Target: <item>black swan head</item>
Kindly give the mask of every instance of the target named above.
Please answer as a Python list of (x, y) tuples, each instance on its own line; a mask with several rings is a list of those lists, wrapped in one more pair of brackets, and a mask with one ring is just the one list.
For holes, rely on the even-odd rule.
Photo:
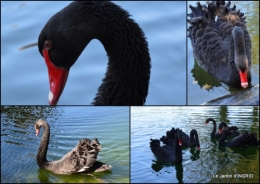
[(221, 122), (219, 125), (218, 129), (220, 134), (221, 133), (222, 133), (223, 130), (235, 131), (239, 129), (235, 126), (231, 126), (229, 127), (225, 122)]
[(182, 130), (180, 129), (176, 129), (176, 137), (178, 140), (179, 147), (180, 146), (182, 146)]
[(108, 1), (75, 1), (51, 17), (42, 30), (38, 39), (38, 46), (40, 54), (44, 57), (48, 70), (50, 87), (49, 98), (49, 102), (52, 106), (57, 104), (65, 86), (71, 66), (74, 64), (84, 49), (92, 39), (97, 39), (103, 44), (108, 56), (108, 65), (106, 73), (101, 85), (92, 104), (97, 105), (144, 105), (148, 91), (150, 75), (150, 70), (151, 66), (148, 45), (144, 33), (137, 23), (132, 19), (128, 13), (120, 7), (113, 3)]
[(204, 125), (207, 125), (211, 120), (215, 126), (216, 125), (216, 121), (212, 118), (207, 118), (205, 121)]
[(225, 122), (221, 122), (219, 125), (218, 129), (220, 134), (221, 133), (222, 133), (223, 130), (228, 130), (228, 126)]

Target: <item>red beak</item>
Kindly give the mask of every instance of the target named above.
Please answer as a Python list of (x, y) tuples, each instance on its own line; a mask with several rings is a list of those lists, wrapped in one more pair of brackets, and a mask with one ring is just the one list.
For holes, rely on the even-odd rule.
[(244, 73), (241, 71), (239, 71), (240, 77), (241, 85), (243, 88), (247, 88), (248, 84), (247, 75), (246, 69)]
[(179, 146), (183, 145), (182, 144), (182, 140), (180, 138), (179, 140)]
[(58, 102), (59, 98), (61, 95), (65, 86), (69, 72), (70, 71), (64, 70), (66, 69), (56, 67), (51, 61), (48, 53), (48, 49), (43, 49), (43, 54), (48, 70), (49, 78), (50, 90), (48, 99), (50, 105), (56, 105)]
[(39, 133), (39, 129), (36, 129), (36, 125), (34, 128), (35, 128), (36, 135), (37, 137)]

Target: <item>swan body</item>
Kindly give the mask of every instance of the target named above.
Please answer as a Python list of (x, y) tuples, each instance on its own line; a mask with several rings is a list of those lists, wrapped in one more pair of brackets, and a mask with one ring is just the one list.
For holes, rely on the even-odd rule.
[(145, 103), (148, 92), (151, 65), (148, 45), (144, 33), (137, 23), (130, 17), (129, 13), (114, 3), (107, 1), (75, 1), (51, 17), (42, 30), (38, 39), (38, 46), (40, 54), (44, 57), (48, 70), (50, 87), (49, 98), (49, 104), (53, 106), (57, 104), (65, 86), (70, 68), (76, 61), (84, 49), (92, 39), (97, 39), (103, 44), (108, 56), (108, 67), (104, 78), (92, 103), (94, 105), (142, 105)]
[(175, 164), (182, 163), (182, 152), (181, 148), (182, 142), (181, 133), (182, 131), (178, 129), (176, 129), (174, 130), (169, 132), (166, 142), (167, 142), (167, 144), (162, 146), (160, 144), (160, 140), (156, 139), (151, 139), (150, 146), (151, 150), (156, 157), (156, 158), (162, 162)]
[(219, 139), (222, 135), (221, 132), (222, 134), (222, 129), (228, 129), (229, 131), (227, 132), (229, 137), (235, 137), (239, 135), (239, 132), (235, 131), (239, 129), (236, 126), (228, 127), (226, 123), (224, 122), (220, 123), (218, 128), (219, 130), (216, 134), (216, 121), (212, 118), (208, 118), (207, 120), (206, 118), (205, 125), (207, 125), (211, 120), (213, 123), (213, 128), (211, 134), (210, 133), (211, 138), (215, 138)]
[(37, 163), (39, 167), (49, 170), (57, 174), (68, 174), (86, 172), (101, 172), (112, 168), (112, 166), (106, 164), (98, 161), (96, 161), (98, 153), (101, 149), (101, 146), (96, 137), (92, 141), (86, 138), (80, 140), (76, 147), (66, 154), (64, 157), (57, 161), (47, 161), (46, 157), (49, 141), (50, 132), (50, 128), (47, 122), (41, 119), (35, 123), (34, 127), (36, 132), (37, 137), (42, 126), (44, 128), (44, 132), (41, 140), (37, 155)]
[(232, 9), (230, 6), (230, 0), (227, 4), (225, 1), (215, 1), (202, 6), (198, 1), (197, 7), (189, 6), (192, 12), (188, 15), (190, 18), (189, 22), (190, 26), (188, 29), (193, 49), (194, 56), (200, 67), (210, 74), (226, 84), (233, 87), (240, 88), (246, 88), (251, 82), (251, 76), (250, 72), (251, 62), (251, 41), (250, 36), (247, 30), (244, 14), (238, 10), (236, 10), (236, 5)]
[[(190, 132), (190, 136), (189, 136), (185, 133), (181, 131), (181, 139), (182, 137), (181, 142), (182, 146), (192, 147), (193, 146), (197, 146), (197, 147), (200, 151), (200, 145), (197, 132), (195, 129), (192, 129)], [(173, 127), (172, 130), (166, 132), (166, 136), (162, 136), (160, 139), (163, 143), (167, 145), (167, 142), (169, 138), (169, 134), (170, 132), (174, 132), (175, 131)]]
[(259, 140), (257, 140), (257, 134), (255, 133), (248, 132), (244, 132), (244, 133), (228, 141), (225, 141), (228, 135), (229, 130), (224, 130), (220, 139), (219, 140), (219, 145), (223, 146), (232, 147), (237, 147), (254, 146), (258, 146), (259, 144)]

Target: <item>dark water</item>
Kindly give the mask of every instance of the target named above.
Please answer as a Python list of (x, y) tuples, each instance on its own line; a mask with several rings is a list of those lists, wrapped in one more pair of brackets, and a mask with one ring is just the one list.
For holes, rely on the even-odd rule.
[[(121, 183), (125, 182), (129, 182), (129, 107), (83, 107), (69, 106), (63, 107), (21, 106), (15, 107), (1, 106), (1, 182), (18, 183), (23, 183), (28, 182), (32, 183), (39, 182), (47, 182), (58, 183), (73, 182), (88, 183), (107, 182), (112, 183), (117, 182)], [(42, 129), (39, 137), (36, 137), (33, 125), (35, 121), (40, 118), (45, 118), (49, 124), (51, 129), (50, 141), (47, 156), (47, 160), (57, 160), (61, 158), (68, 152), (75, 147), (79, 140), (86, 138), (92, 139), (97, 137), (102, 147), (97, 159), (112, 166), (112, 170), (101, 173), (95, 173), (92, 175), (82, 175), (78, 174), (68, 175), (57, 175), (43, 169), (39, 169), (36, 160), (36, 156), (42, 133)]]
[[(205, 120), (210, 117), (214, 118), (216, 122), (225, 121), (230, 126), (237, 126), (240, 132), (249, 131), (259, 133), (259, 107), (172, 107), (164, 107), (153, 106), (149, 107), (131, 107), (131, 182), (165, 182), (178, 183), (176, 182), (193, 183), (217, 182), (221, 183), (232, 182), (244, 183), (245, 182), (259, 182), (259, 146), (247, 148), (231, 148), (218, 146), (218, 142), (214, 139), (210, 140), (210, 134), (213, 128), (213, 124), (204, 125)], [(171, 127), (180, 128), (187, 134), (194, 128), (198, 131), (201, 148), (200, 152), (194, 148), (187, 148), (182, 150), (183, 160), (182, 164), (159, 164), (150, 149), (150, 138), (159, 139), (166, 131), (171, 129)], [(234, 178), (234, 174), (253, 174), (248, 178)], [(225, 175), (227, 174), (233, 178), (216, 178), (216, 176)]]
[[(6, 1), (1, 3), (1, 103), (4, 105), (48, 105), (49, 81), (47, 71), (44, 60), (38, 50), (38, 46), (32, 47), (21, 51), (17, 50), (21, 47), (38, 41), (38, 37), (41, 30), (50, 17), (70, 3), (71, 2), (10, 2)], [(146, 105), (186, 105), (186, 6), (186, 2), (139, 2), (135, 1), (129, 2), (120, 2), (116, 1), (115, 3), (128, 11), (143, 30), (148, 42), (152, 65), (150, 82)], [(105, 73), (107, 65), (107, 56), (102, 44), (97, 40), (92, 40), (72, 67), (68, 79), (66, 86), (59, 101), (59, 105), (89, 105), (93, 100), (101, 83)]]
[[(187, 40), (188, 46), (188, 55), (187, 59), (188, 69), (187, 74), (188, 97), (187, 101), (189, 105), (199, 105), (213, 99), (229, 94), (243, 90), (244, 89), (238, 89), (230, 87), (214, 78), (199, 67), (195, 61), (193, 56), (193, 52), (191, 44), (190, 39)], [(231, 5), (235, 4), (237, 8), (241, 10), (245, 14), (247, 22), (247, 27), (251, 37), (252, 47), (252, 62), (251, 67), (252, 83), (252, 87), (259, 83), (259, 1), (232, 1)], [(188, 5), (192, 4), (193, 6), (197, 5), (195, 1), (189, 1)], [(189, 8), (187, 12), (192, 12)], [(206, 2), (202, 1), (203, 5)]]

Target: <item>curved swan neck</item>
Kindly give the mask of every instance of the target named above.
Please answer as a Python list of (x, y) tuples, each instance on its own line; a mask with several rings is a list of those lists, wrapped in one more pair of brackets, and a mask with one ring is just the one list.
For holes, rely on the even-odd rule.
[(200, 145), (198, 135), (196, 130), (194, 129), (192, 129), (190, 133), (190, 142), (191, 144), (195, 141), (196, 146), (199, 147), (200, 147)]
[(216, 121), (212, 118), (208, 118), (207, 121), (208, 122), (212, 121), (213, 123), (213, 129), (211, 134), (215, 135), (216, 129)]
[[(87, 45), (90, 39), (98, 39), (103, 45), (107, 53), (108, 59), (108, 65), (106, 73), (101, 85), (98, 89), (96, 96), (91, 104), (98, 105), (142, 105), (145, 103), (148, 92), (151, 65), (150, 64), (150, 58), (148, 44), (145, 38), (144, 33), (137, 23), (132, 19), (131, 19), (129, 14), (118, 6), (110, 2), (94, 2), (94, 6), (89, 3), (83, 2), (76, 2), (81, 4), (80, 8), (85, 12), (82, 20), (81, 21), (81, 27), (85, 29), (84, 36)], [(100, 9), (95, 7), (103, 5), (107, 8)], [(84, 11), (87, 9), (93, 9), (95, 12)], [(102, 16), (97, 18), (95, 15), (99, 15)], [(89, 16), (89, 19), (84, 18)]]
[(50, 132), (50, 128), (48, 124), (46, 123), (45, 123), (42, 125), (44, 130), (41, 140), (38, 150), (37, 157), (37, 163), (39, 167), (44, 167), (44, 165), (48, 162), (46, 158), (48, 148)]
[(245, 42), (244, 36), (243, 29), (237, 26), (236, 25), (232, 31), (232, 36), (234, 44), (234, 51), (235, 55), (234, 58), (236, 66), (238, 70), (239, 71), (246, 72), (244, 71), (248, 69), (248, 58), (247, 58)]
[(182, 139), (182, 131), (178, 129), (177, 128), (175, 136), (175, 140), (174, 149), (175, 147), (174, 151), (175, 159), (179, 161), (176, 163), (181, 163), (182, 161), (182, 151), (181, 147), (179, 143), (179, 140)]
[(134, 20), (129, 18), (129, 14), (117, 6), (110, 4), (115, 10), (113, 14), (109, 12), (105, 13), (110, 19), (100, 19), (100, 23), (103, 27), (101, 31), (99, 27), (94, 27), (94, 32), (97, 33), (96, 37), (103, 45), (107, 53), (108, 59), (108, 65), (106, 73), (101, 85), (98, 90), (98, 92), (92, 103), (95, 105), (142, 105), (145, 103), (148, 92), (151, 65), (150, 64), (150, 58), (148, 44), (145, 39), (144, 33), (139, 26)]

